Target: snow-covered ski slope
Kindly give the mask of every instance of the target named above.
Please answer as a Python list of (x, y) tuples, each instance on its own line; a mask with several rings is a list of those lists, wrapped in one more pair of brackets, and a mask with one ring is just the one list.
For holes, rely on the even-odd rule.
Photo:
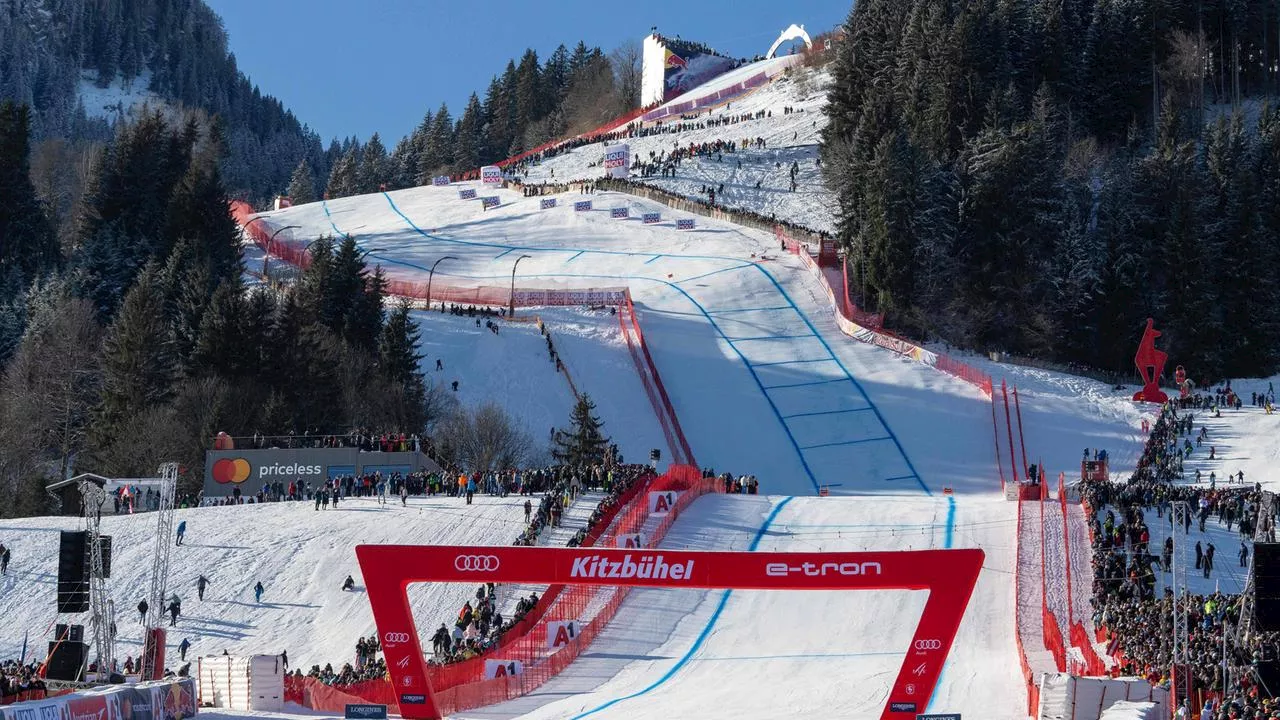
[[(478, 496), (470, 507), (457, 498), (410, 498), (405, 508), (396, 497), (383, 506), (372, 499), (349, 498), (334, 509), (315, 511), (312, 503), (295, 502), (177, 510), (177, 520), (188, 523), (184, 545), (172, 549), (169, 589), (181, 599), (183, 613), (176, 628), (169, 628), (169, 651), (176, 662), (176, 646), (186, 637), (193, 643), (187, 659), (204, 654), (287, 653), (296, 667), (353, 662), (356, 639), (374, 633), (375, 627), (353, 548), (360, 543), (510, 544), (524, 527), (523, 499)], [(25, 629), (30, 631), (27, 659), (44, 657), (54, 618), (67, 623), (67, 616), (54, 616), (59, 530), (78, 530), (77, 518), (43, 517), (0, 521), (0, 541), (13, 552), (7, 574), (0, 578), (0, 658), (17, 659), (22, 650)], [(156, 517), (154, 512), (102, 518), (103, 533), (113, 536), (111, 595), (115, 602), (119, 661), (141, 654), (142, 629), (135, 606), (149, 592)], [(410, 597), (425, 646), (437, 624), (450, 618), (476, 588), (452, 584), (416, 585)], [(210, 581), (203, 603), (197, 599), (196, 579), (203, 573)], [(357, 580), (356, 592), (341, 592), (340, 587), (348, 573)], [(252, 588), (260, 580), (266, 588), (262, 603), (255, 603)], [(88, 613), (75, 617), (73, 622), (88, 625)]]
[[(669, 211), (659, 225), (643, 225), (639, 214), (667, 208), (619, 192), (590, 195), (596, 206), (591, 212), (575, 212), (571, 202), (584, 196), (564, 194), (558, 207), (540, 211), (539, 198), (524, 198), (514, 191), (496, 190), (504, 205), (483, 213), (477, 201), (459, 201), (456, 187), (426, 187), (301, 206), (266, 215), (271, 226), (299, 225), (296, 236), (304, 242), (324, 234), (351, 233), (391, 277), (424, 281), (433, 260), (447, 254), (456, 258), (438, 268), (433, 282), (461, 286), (508, 284), (515, 259), (528, 254), (518, 268), (517, 287), (629, 286), (638, 305), (650, 349), (701, 466), (758, 475), (768, 493), (816, 494), (822, 485), (835, 494), (934, 493), (946, 488), (989, 492), (999, 486), (992, 467), (990, 406), (976, 389), (933, 370), (840, 335), (821, 283), (793, 256), (778, 253), (771, 234), (700, 218), (696, 231), (677, 231)], [(610, 207), (628, 207), (631, 219), (611, 220)]]
[[(765, 149), (748, 149), (721, 156), (686, 158), (671, 177), (655, 176), (641, 179), (635, 172), (631, 178), (688, 197), (706, 199), (702, 187), (724, 185), (724, 192), (717, 192), (717, 203), (728, 207), (749, 209), (823, 231), (835, 228), (835, 197), (824, 185), (817, 162), (820, 134), (827, 124), (823, 109), (831, 76), (826, 71), (797, 67), (753, 92), (712, 109), (700, 111), (696, 120), (682, 121), (678, 115), (659, 121), (664, 128), (687, 122), (695, 124), (764, 111), (773, 115), (726, 125), (684, 129), (677, 133), (665, 132), (627, 139), (633, 162), (650, 160), (650, 153), (670, 152), (674, 148), (722, 140), (765, 139)], [(589, 144), (525, 168), (520, 177), (527, 183), (558, 183), (601, 178), (605, 142)], [(759, 72), (774, 59), (735, 70), (732, 78), (719, 79), (671, 102), (675, 103), (704, 95)], [(790, 192), (790, 166), (798, 162), (797, 192)], [(795, 109), (786, 115), (784, 107)]]
[[(633, 589), (616, 619), (585, 654), (556, 679), (526, 697), (456, 715), (474, 720), (613, 718), (872, 718), (879, 716), (923, 608), (925, 592), (704, 591)], [(920, 698), (920, 711), (955, 712), (986, 718), (1020, 718), (1025, 701), (1012, 632), (1013, 531), (1009, 525), (1008, 504), (995, 497), (958, 506), (948, 497), (896, 497), (866, 501), (847, 498), (792, 498), (712, 495), (697, 501), (674, 525), (662, 546), (674, 548), (773, 551), (896, 550), (981, 546), (987, 554), (984, 569), (934, 698)]]

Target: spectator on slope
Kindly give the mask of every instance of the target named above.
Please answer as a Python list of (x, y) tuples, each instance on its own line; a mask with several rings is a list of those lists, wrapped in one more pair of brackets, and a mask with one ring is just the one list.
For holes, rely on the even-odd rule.
[(344, 591), (354, 590), (355, 584), (353, 577), (350, 575), (348, 575), (342, 585), (341, 590)]
[(260, 581), (254, 586), (255, 601), (260, 604), (262, 596), (265, 590), (265, 589)]
[(146, 616), (149, 606), (145, 598), (140, 601), (136, 607), (140, 615), (140, 624), (145, 625), (146, 623)]
[(186, 530), (186, 521), (182, 520), (177, 527), (176, 536), (176, 545), (181, 547)]
[(175, 594), (171, 599), (167, 607), (167, 610), (171, 617), (170, 626), (176, 626), (176, 623), (181, 611), (181, 606), (179, 598)]
[(197, 579), (198, 600), (203, 601), (205, 592), (210, 580), (202, 574)]
[(289, 669), (289, 662), (287, 654), (287, 650), (281, 652), (280, 657), (283, 669), (286, 674), (288, 673)]
[(11, 556), (9, 548), (0, 543), (0, 575), (4, 575), (7, 574), (7, 568), (9, 564)]
[(187, 652), (191, 645), (188, 638), (184, 638), (182, 642), (179, 646), (180, 660), (185, 661), (185, 657)]

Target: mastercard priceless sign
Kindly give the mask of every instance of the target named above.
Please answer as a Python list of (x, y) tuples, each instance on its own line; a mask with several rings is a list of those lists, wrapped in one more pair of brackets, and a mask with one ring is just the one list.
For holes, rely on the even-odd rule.
[(214, 461), (212, 468), (213, 481), (222, 484), (239, 484), (249, 479), (251, 472), (251, 465), (246, 459), (240, 458), (231, 459), (225, 458)]
[(304, 481), (314, 484), (332, 476), (356, 474), (367, 470), (385, 472), (438, 471), (436, 464), (420, 452), (364, 452), (356, 448), (275, 448), (265, 449), (248, 448), (242, 449), (211, 450), (206, 453), (204, 490), (206, 497), (230, 496), (237, 487), (243, 492), (257, 492), (264, 483)]

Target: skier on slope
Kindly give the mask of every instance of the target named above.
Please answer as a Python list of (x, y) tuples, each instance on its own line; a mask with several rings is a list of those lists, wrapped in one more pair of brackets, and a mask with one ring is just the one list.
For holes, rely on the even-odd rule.
[(341, 587), (342, 591), (354, 590), (355, 582), (352, 576), (348, 575), (343, 583)]

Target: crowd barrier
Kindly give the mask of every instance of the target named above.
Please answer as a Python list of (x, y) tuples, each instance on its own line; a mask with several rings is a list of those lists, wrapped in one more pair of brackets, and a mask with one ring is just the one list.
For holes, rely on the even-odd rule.
[(195, 682), (191, 677), (132, 684), (108, 685), (85, 690), (33, 697), (10, 704), (0, 705), (0, 720), (181, 720), (195, 716), (197, 710)]
[(673, 456), (673, 462), (677, 464), (696, 466), (696, 461), (648, 347), (634, 305), (628, 292), (624, 302), (619, 308), (619, 321), (631, 355), (656, 415), (660, 421)]
[(23, 702), (38, 700), (42, 700), (49, 696), (47, 689), (32, 689), (10, 694), (0, 695), (0, 706)]
[[(1021, 630), (1022, 624), (1022, 612), (1021, 603), (1017, 600), (1020, 596), (1019, 586), (1021, 581), (1021, 572), (1015, 571), (1014, 575), (1015, 619), (1015, 638), (1021, 670), (1027, 690), (1028, 698), (1028, 715), (1033, 716), (1037, 715), (1039, 704), (1039, 686), (1031, 671), (1026, 650), (1022, 638)], [(1019, 500), (1017, 512), (1017, 530), (1015, 552), (1015, 569), (1021, 568), (1022, 545), (1021, 541), (1023, 524), (1023, 503)]]

